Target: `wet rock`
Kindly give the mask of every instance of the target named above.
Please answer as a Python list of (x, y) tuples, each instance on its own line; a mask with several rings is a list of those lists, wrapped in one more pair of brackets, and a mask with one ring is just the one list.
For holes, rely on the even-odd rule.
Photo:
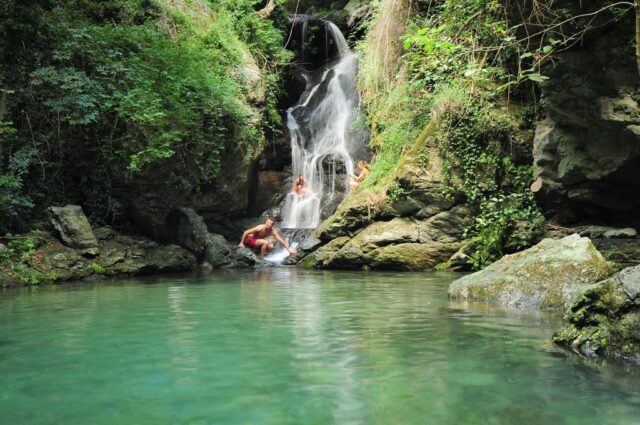
[(24, 283), (13, 277), (28, 276), (39, 276), (38, 283), (62, 282), (103, 276), (108, 277), (127, 275), (140, 275), (190, 271), (195, 269), (196, 259), (192, 254), (176, 245), (162, 245), (140, 236), (120, 234), (107, 227), (98, 228), (98, 234), (109, 238), (99, 240), (99, 249), (100, 253), (99, 257), (87, 258), (80, 250), (65, 245), (50, 235), (39, 233), (39, 246), (27, 259), (13, 258), (11, 262), (20, 266), (15, 270), (8, 269), (12, 283), (18, 285)]
[(499, 303), (517, 307), (561, 310), (567, 308), (579, 291), (591, 283), (612, 274), (612, 267), (595, 248), (589, 239), (575, 234), (559, 240), (546, 239), (530, 249), (504, 257), (483, 270), (454, 281), (449, 288), (449, 295), (454, 298), (473, 299)]
[(165, 273), (184, 272), (194, 270), (196, 265), (196, 260), (194, 256), (177, 245), (161, 246), (150, 251), (144, 260), (139, 260), (140, 268), (134, 274), (146, 274)]
[(371, 201), (370, 195), (364, 192), (354, 192), (347, 197), (339, 206), (334, 215), (322, 223), (318, 228), (315, 233), (318, 238), (325, 243), (330, 241), (335, 238), (345, 236), (352, 236), (367, 225), (378, 219), (394, 217), (386, 198), (380, 199), (380, 202)]
[(338, 251), (349, 241), (349, 237), (344, 236), (334, 239), (308, 255), (297, 264), (300, 266), (306, 268), (324, 268), (332, 261)]
[(99, 254), (98, 242), (85, 215), (80, 206), (76, 205), (68, 205), (64, 207), (50, 207), (47, 211), (51, 223), (54, 228), (65, 245), (78, 249), (84, 256), (93, 257)]
[(102, 226), (104, 227), (99, 227), (95, 229), (94, 230), (94, 234), (99, 241), (103, 241), (110, 240), (116, 237), (117, 233), (113, 228), (106, 226)]
[(640, 265), (630, 268), (626, 268), (619, 273), (585, 289), (571, 306), (565, 315), (565, 325), (555, 333), (553, 338), (554, 342), (575, 352), (590, 357), (601, 356), (632, 361), (640, 364)]
[(280, 211), (279, 205), (283, 200), (287, 192), (290, 188), (288, 181), (289, 174), (284, 172), (269, 170), (257, 172), (257, 181), (252, 188), (252, 192), (250, 195), (250, 202), (248, 212), (250, 215), (257, 216), (265, 212), (267, 216), (274, 217), (280, 217)]
[(301, 251), (310, 252), (311, 252), (318, 248), (322, 243), (319, 239), (312, 235), (311, 235), (307, 237), (298, 245), (297, 249)]
[(309, 254), (317, 249), (322, 245), (322, 241), (321, 241), (313, 235), (308, 235), (296, 248), (296, 253), (287, 257), (283, 264), (286, 265), (295, 265), (302, 259)]
[(246, 248), (240, 248), (236, 251), (237, 257), (239, 262), (249, 267), (253, 266), (260, 261), (255, 254), (251, 249), (244, 247)]
[(471, 256), (475, 249), (473, 243), (469, 242), (463, 242), (461, 247), (450, 257), (445, 266), (448, 270), (457, 271), (471, 271), (473, 267), (473, 264), (471, 260)]

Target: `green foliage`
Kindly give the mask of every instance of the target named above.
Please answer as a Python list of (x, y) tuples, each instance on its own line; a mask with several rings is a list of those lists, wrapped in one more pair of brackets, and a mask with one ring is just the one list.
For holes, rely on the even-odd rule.
[(399, 184), (395, 183), (394, 183), (387, 188), (387, 195), (388, 199), (392, 202), (394, 202), (400, 199), (405, 193), (404, 188), (402, 188)]
[(93, 262), (89, 264), (89, 268), (96, 274), (98, 274), (100, 275), (105, 273), (106, 271), (104, 267), (97, 263)]
[[(247, 160), (251, 160), (264, 144), (264, 133), (280, 127), (276, 104), (280, 67), (291, 55), (284, 50), (284, 26), (277, 27), (272, 20), (259, 18), (253, 11), (261, 5), (258, 0), (186, 1), (178, 7), (171, 2), (150, 0), (27, 0), (10, 3), (0, 11), (0, 44), (3, 61), (0, 71), (1, 93), (9, 108), (9, 117), (0, 117), (0, 231), (14, 227), (19, 217), (27, 219), (33, 206), (76, 201), (85, 205), (93, 219), (99, 222), (110, 202), (114, 173), (119, 181), (130, 179), (133, 174), (143, 173), (153, 164), (175, 164), (194, 185), (210, 183), (215, 179), (225, 158), (235, 152), (242, 152)], [(243, 68), (249, 65), (259, 70), (262, 79), (256, 87), (248, 87)]]
[(9, 234), (5, 236), (9, 241), (7, 245), (7, 250), (0, 255), (0, 262), (3, 262), (15, 257), (21, 261), (27, 261), (33, 254), (38, 245), (32, 237), (16, 238), (15, 239)]
[(32, 237), (18, 237), (14, 238), (12, 235), (8, 234), (4, 238), (9, 241), (6, 246), (7, 248), (4, 252), (0, 254), (0, 266), (9, 270), (12, 277), (25, 285), (37, 285), (46, 281), (55, 279), (54, 273), (46, 273), (41, 271), (34, 267), (29, 263), (37, 248), (38, 244), (36, 239)]
[(470, 257), (475, 269), (480, 269), (503, 256), (503, 247), (509, 242), (513, 249), (520, 249), (528, 246), (539, 233), (543, 222), (543, 217), (536, 207), (532, 194), (529, 189), (532, 173), (530, 166), (516, 166), (502, 152), (502, 146), (507, 145), (513, 126), (508, 115), (499, 113), (494, 105), (481, 97), (467, 99), (443, 114), (440, 124), (439, 152), (443, 165), (444, 190), (447, 195), (462, 194), (467, 200), (480, 205), (480, 214), (476, 216), (473, 224), (466, 233), (474, 236), (474, 251)]
[(12, 271), (13, 277), (25, 285), (31, 285), (33, 286), (38, 285), (46, 281), (50, 281), (55, 280), (55, 274), (51, 273), (45, 273), (38, 270), (24, 263), (17, 263), (13, 266)]
[[(374, 66), (394, 68), (382, 61), (379, 46), (385, 42), (383, 32), (361, 43), (362, 68), (359, 82), (372, 130), (371, 143), (375, 155), (370, 176), (361, 187), (376, 191), (385, 186), (387, 197), (392, 201), (403, 196), (401, 187), (392, 179), (404, 160), (432, 175), (440, 175), (445, 196), (458, 198), (478, 207), (479, 213), (466, 232), (475, 250), (471, 257), (474, 268), (481, 268), (502, 256), (506, 249), (514, 250), (526, 247), (539, 233), (543, 220), (530, 192), (531, 166), (514, 165), (505, 152), (525, 120), (504, 107), (503, 91), (523, 82), (545, 80), (537, 69), (524, 67), (513, 72), (514, 59), (526, 61), (532, 59), (516, 41), (517, 29), (509, 21), (509, 10), (498, 0), (445, 0), (438, 2), (418, 3), (403, 38), (404, 53), (394, 66), (397, 71), (393, 80), (375, 72)], [(550, 54), (557, 44), (552, 40), (541, 45), (539, 54)], [(430, 154), (436, 150), (441, 163), (430, 164)], [(382, 21), (394, 18), (387, 12)], [(382, 1), (378, 13), (384, 13)]]

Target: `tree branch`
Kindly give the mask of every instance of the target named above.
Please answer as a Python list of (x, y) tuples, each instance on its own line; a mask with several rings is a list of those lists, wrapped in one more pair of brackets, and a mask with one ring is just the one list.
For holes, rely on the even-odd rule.
[(266, 6), (262, 9), (257, 12), (256, 12), (260, 18), (264, 19), (270, 16), (271, 12), (272, 13), (276, 6), (276, 4), (275, 0), (269, 0)]

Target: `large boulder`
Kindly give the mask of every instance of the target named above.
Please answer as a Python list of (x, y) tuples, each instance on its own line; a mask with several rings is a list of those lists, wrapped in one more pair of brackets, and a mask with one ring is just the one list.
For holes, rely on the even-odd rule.
[(51, 224), (64, 244), (72, 248), (79, 250), (81, 254), (89, 257), (93, 257), (99, 254), (98, 242), (84, 213), (81, 206), (75, 205), (68, 205), (64, 207), (51, 207), (47, 210)]
[(553, 340), (558, 344), (566, 347), (577, 353), (591, 357), (600, 356), (629, 360), (640, 363), (640, 265), (622, 270), (620, 273), (587, 288), (571, 306), (565, 315), (565, 325), (554, 334)]
[(314, 253), (310, 260), (302, 261), (305, 265), (321, 268), (355, 269), (360, 268), (406, 270), (422, 270), (432, 268), (441, 263), (446, 261), (459, 249), (465, 228), (470, 224), (471, 212), (469, 208), (460, 205), (439, 213), (425, 220), (420, 220), (409, 217), (396, 217), (388, 221), (374, 221), (352, 237), (338, 237)]
[(481, 271), (463, 277), (453, 282), (449, 288), (449, 295), (454, 298), (479, 300), (499, 303), (517, 307), (562, 310), (568, 307), (580, 290), (592, 283), (612, 274), (612, 267), (595, 248), (589, 239), (574, 234), (559, 240), (545, 239), (535, 246), (524, 251), (504, 257)]
[(638, 73), (634, 56), (629, 54), (625, 44), (633, 37), (630, 27), (624, 30), (624, 25), (619, 25), (620, 30), (609, 32), (607, 36), (585, 41), (582, 49), (558, 54), (554, 69), (546, 70), (550, 79), (542, 86), (545, 119), (537, 124), (534, 146), (534, 174), (541, 184), (538, 199), (546, 209), (552, 211), (567, 223), (588, 219), (594, 222), (607, 222), (628, 225), (638, 224), (640, 220), (640, 152), (640, 106), (638, 102)]
[(200, 258), (204, 255), (208, 245), (209, 233), (207, 226), (202, 217), (190, 208), (178, 208), (170, 212), (167, 217), (166, 232), (168, 242), (174, 243), (190, 251)]

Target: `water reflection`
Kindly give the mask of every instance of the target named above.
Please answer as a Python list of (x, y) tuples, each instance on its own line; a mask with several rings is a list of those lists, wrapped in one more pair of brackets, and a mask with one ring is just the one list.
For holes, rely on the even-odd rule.
[(640, 415), (640, 374), (637, 368), (577, 358), (553, 347), (548, 341), (560, 315), (502, 308), (495, 305), (449, 301), (445, 289), (454, 276), (444, 274), (336, 273), (283, 268), (243, 272), (222, 272), (200, 277), (123, 283), (14, 292), (0, 299), (0, 408), (9, 423), (134, 423), (385, 424), (538, 423), (571, 424), (633, 424)]

